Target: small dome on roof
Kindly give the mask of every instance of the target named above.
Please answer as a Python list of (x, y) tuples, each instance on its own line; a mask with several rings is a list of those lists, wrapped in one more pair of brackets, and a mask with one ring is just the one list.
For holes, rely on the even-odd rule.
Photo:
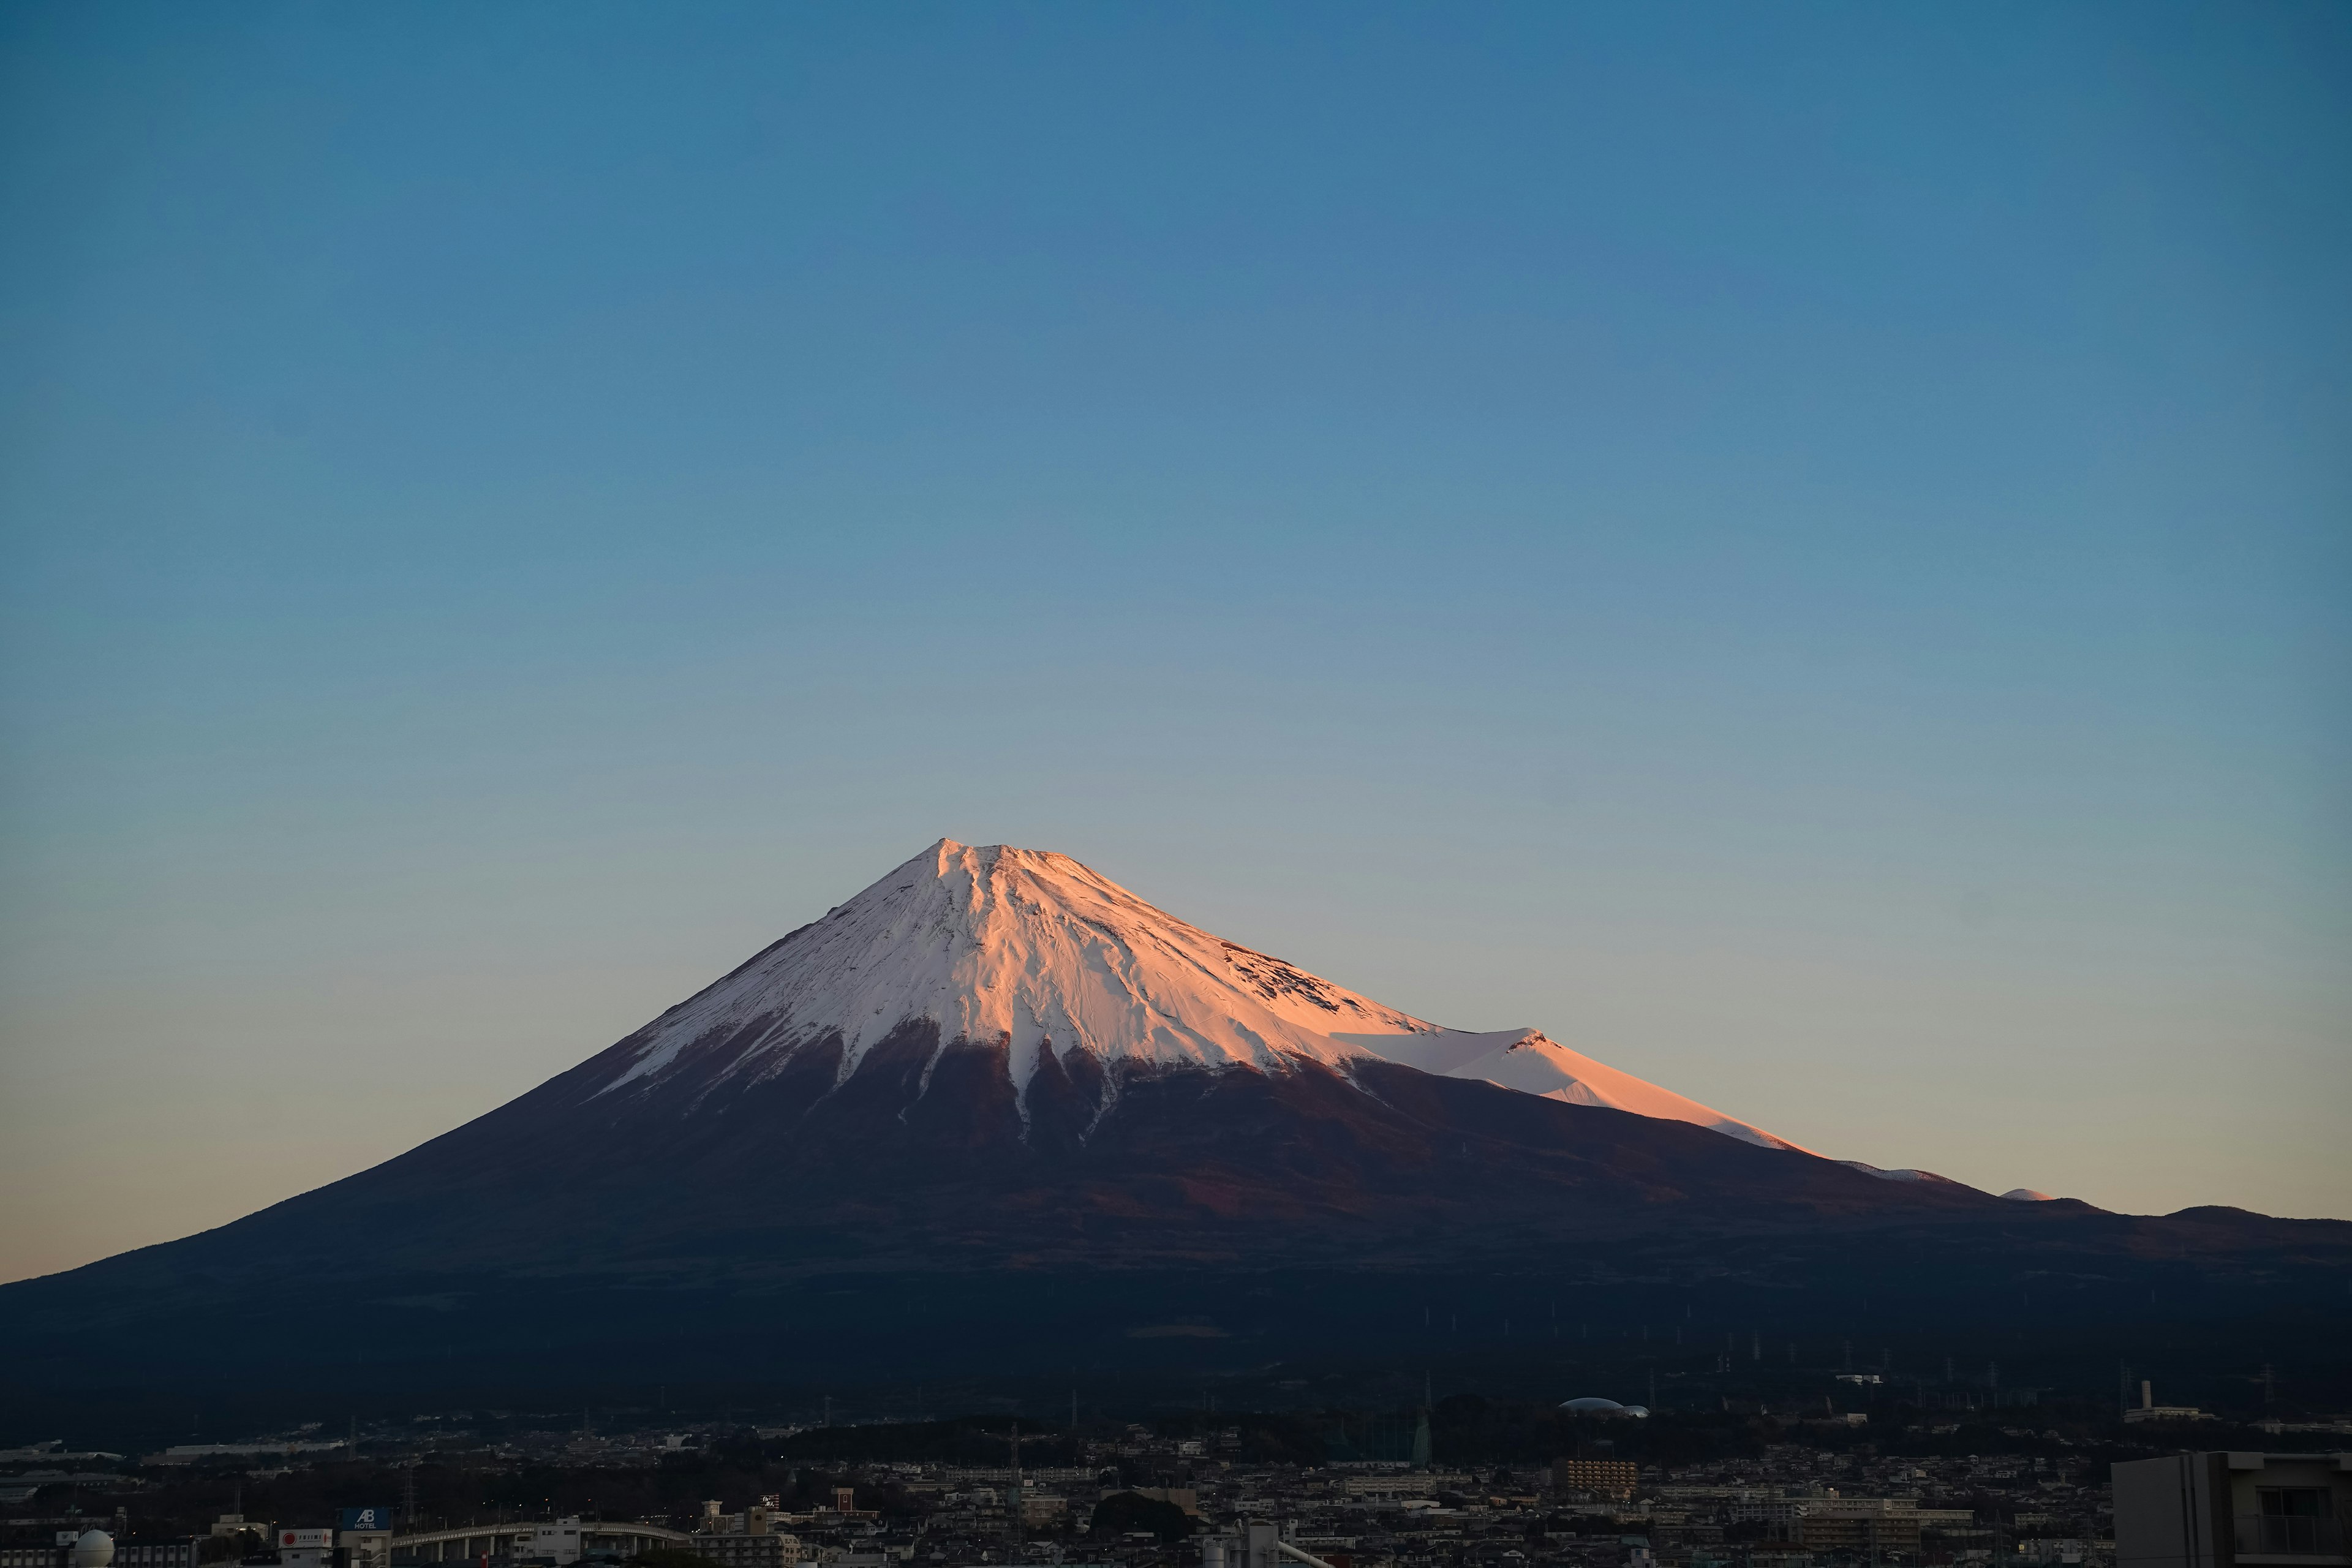
[(108, 1568), (115, 1556), (115, 1545), (110, 1536), (103, 1531), (92, 1529), (79, 1536), (71, 1550), (71, 1568)]

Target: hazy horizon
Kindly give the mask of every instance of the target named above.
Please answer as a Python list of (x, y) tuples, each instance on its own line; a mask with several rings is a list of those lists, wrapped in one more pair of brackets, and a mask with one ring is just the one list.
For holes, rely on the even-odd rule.
[(1066, 852), (1181, 918), (1417, 1016), (1470, 1030), (1523, 1027), (1827, 1153), (2150, 1214), (2205, 1204), (2352, 1219), (2352, 16), (2340, 8), (1074, 8), (643, 9), (594, 5), (488, 11), (20, 7), (0, 21), (0, 1281), (215, 1226), (409, 1149), (589, 1057), (941, 837)]

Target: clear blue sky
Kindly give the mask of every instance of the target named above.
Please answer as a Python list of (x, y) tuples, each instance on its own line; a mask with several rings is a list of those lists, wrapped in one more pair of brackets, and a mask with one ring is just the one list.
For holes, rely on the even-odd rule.
[(1831, 1152), (2150, 1211), (2204, 1202), (2352, 1216), (2352, 9), (2128, 5), (15, 6), (0, 25), (0, 1277), (45, 1270), (212, 1224), (395, 1152), (581, 1058), (940, 836), (1066, 850), (1181, 915), (1420, 1014), (1471, 1028), (1536, 1026), (1599, 1058)]

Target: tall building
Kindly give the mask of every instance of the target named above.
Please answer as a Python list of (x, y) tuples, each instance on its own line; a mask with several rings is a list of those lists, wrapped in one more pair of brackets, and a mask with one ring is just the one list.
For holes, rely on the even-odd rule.
[(2116, 1463), (2113, 1469), (2117, 1568), (2314, 1568), (2347, 1563), (2342, 1521), (2352, 1509), (2352, 1453), (2291, 1455), (2233, 1451), (2187, 1453), (2163, 1458)]
[(1638, 1467), (1630, 1460), (1559, 1458), (1551, 1462), (1551, 1483), (1557, 1490), (1591, 1493), (1603, 1498), (1620, 1500), (1632, 1497), (1638, 1482)]

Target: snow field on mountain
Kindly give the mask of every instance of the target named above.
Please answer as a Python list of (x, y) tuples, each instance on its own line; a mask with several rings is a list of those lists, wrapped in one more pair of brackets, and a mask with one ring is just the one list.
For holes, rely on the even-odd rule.
[(1396, 1062), (1451, 1077), (1479, 1079), (1507, 1088), (1567, 1102), (1612, 1108), (1649, 1117), (1691, 1122), (1764, 1147), (1800, 1148), (1753, 1125), (1575, 1052), (1532, 1028), (1484, 1033), (1448, 1030), (1410, 1037), (1344, 1034), (1335, 1037)]
[(1750, 1124), (1591, 1059), (1529, 1028), (1483, 1033), (1445, 1029), (1185, 923), (1066, 856), (1000, 846), (973, 847), (946, 838), (654, 1022), (635, 1037), (638, 1058), (604, 1093), (657, 1077), (704, 1049), (730, 1050), (719, 1075), (754, 1079), (779, 1068), (796, 1049), (840, 1031), (845, 1080), (876, 1044), (912, 1019), (936, 1023), (941, 1043), (1006, 1041), (1013, 1083), (1024, 1099), (1043, 1051), (1087, 1050), (1106, 1062), (1277, 1070), (1301, 1058), (1340, 1068), (1367, 1056), (1566, 1101), (1691, 1122), (1765, 1147), (1798, 1147)]

